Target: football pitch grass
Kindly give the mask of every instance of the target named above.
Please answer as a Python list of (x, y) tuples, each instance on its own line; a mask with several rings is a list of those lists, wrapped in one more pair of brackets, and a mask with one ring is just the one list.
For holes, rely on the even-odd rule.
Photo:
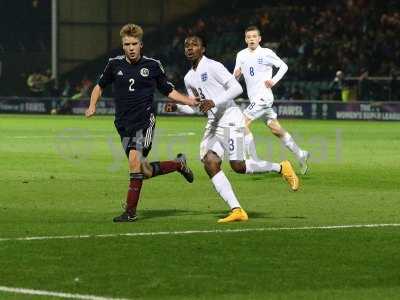
[[(398, 122), (314, 121), (282, 120), (283, 124), (312, 155), (310, 173), (300, 178), (301, 186), (297, 193), (290, 192), (286, 183), (276, 174), (254, 175), (235, 174), (225, 162), (224, 169), (249, 217), (249, 222), (220, 225), (215, 222), (227, 213), (227, 207), (215, 192), (198, 159), (198, 150), (206, 119), (199, 117), (158, 117), (156, 138), (149, 160), (171, 159), (179, 152), (185, 153), (195, 174), (195, 182), (189, 185), (178, 172), (144, 182), (139, 207), (139, 220), (133, 223), (113, 224), (112, 218), (121, 213), (128, 182), (127, 164), (110, 117), (97, 117), (87, 120), (82, 117), (0, 115), (0, 299), (59, 299), (63, 296), (75, 299), (376, 299), (400, 299), (400, 143)], [(288, 157), (295, 164), (294, 157), (267, 131), (261, 122), (255, 122), (252, 128), (260, 157), (276, 162)]]

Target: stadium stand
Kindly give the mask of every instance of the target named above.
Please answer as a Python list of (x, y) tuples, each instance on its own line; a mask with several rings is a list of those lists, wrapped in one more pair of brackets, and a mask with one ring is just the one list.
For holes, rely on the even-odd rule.
[[(246, 26), (254, 24), (261, 29), (264, 39), (265, 46), (275, 49), (279, 55), (287, 60), (290, 69), (284, 82), (285, 88), (280, 96), (298, 92), (306, 98), (329, 97), (329, 84), (337, 70), (342, 70), (347, 77), (359, 77), (365, 70), (369, 70), (369, 76), (391, 76), (399, 73), (400, 57), (400, 41), (394, 37), (400, 34), (400, 15), (396, 6), (396, 1), (388, 1), (383, 5), (377, 1), (348, 1), (326, 2), (309, 1), (308, 8), (304, 3), (294, 4), (288, 1), (280, 1), (266, 5), (261, 2), (257, 3), (255, 7), (247, 10), (239, 7), (233, 7), (234, 13), (230, 12), (221, 17), (217, 16), (208, 18), (206, 24), (201, 17), (184, 28), (178, 28), (173, 38), (174, 43), (163, 47), (170, 50), (165, 53), (172, 53), (171, 57), (166, 57), (166, 61), (179, 61), (174, 56), (178, 51), (172, 51), (182, 47), (184, 33), (196, 32), (206, 35), (209, 41), (209, 54), (223, 60), (228, 67), (232, 69), (234, 62), (234, 53), (239, 49), (243, 48), (243, 30)], [(371, 89), (376, 90), (378, 94), (383, 92), (382, 87), (376, 86)]]
[[(289, 71), (284, 80), (276, 90), (277, 99), (334, 99), (330, 83), (334, 78), (337, 70), (342, 70), (346, 77), (352, 78), (347, 84), (359, 95), (359, 77), (364, 70), (369, 70), (369, 76), (387, 77), (379, 81), (368, 81), (369, 96), (365, 99), (399, 99), (398, 92), (396, 77), (399, 72), (400, 52), (400, 41), (394, 37), (400, 34), (400, 15), (395, 1), (387, 1), (384, 6), (380, 1), (344, 0), (333, 3), (318, 1), (304, 1), (294, 3), (290, 1), (271, 1), (267, 3), (255, 0), (244, 3), (237, 1), (220, 1), (218, 7), (214, 5), (205, 8), (189, 18), (170, 25), (163, 29), (164, 36), (160, 39), (159, 31), (146, 38), (146, 50), (148, 55), (157, 57), (163, 61), (172, 80), (182, 89), (182, 78), (189, 66), (182, 59), (184, 37), (189, 33), (198, 33), (204, 35), (208, 41), (207, 54), (220, 60), (232, 71), (234, 65), (235, 53), (244, 47), (243, 30), (250, 25), (256, 25), (261, 28), (265, 46), (273, 49), (289, 63)], [(86, 72), (94, 77), (105, 57), (90, 63), (90, 69), (86, 66)], [(75, 73), (82, 74), (82, 68)], [(68, 74), (73, 77), (75, 72)]]
[(29, 93), (29, 89), (26, 83), (28, 76), (38, 70), (44, 72), (50, 68), (50, 33), (51, 29), (50, 22), (51, 15), (50, 4), (50, 0), (10, 1), (0, 1), (0, 61), (2, 61), (2, 75), (0, 79), (0, 90), (2, 96), (11, 95), (25, 95)]
[[(182, 58), (184, 37), (189, 33), (200, 33), (208, 39), (208, 55), (223, 62), (232, 71), (236, 52), (244, 47), (243, 30), (250, 25), (256, 25), (261, 29), (265, 46), (274, 49), (289, 64), (289, 71), (276, 91), (277, 99), (334, 99), (331, 83), (337, 70), (341, 70), (349, 80), (345, 84), (360, 96), (360, 89), (368, 88), (369, 92), (365, 94), (365, 100), (388, 100), (399, 99), (398, 82), (400, 59), (400, 41), (397, 37), (400, 33), (400, 11), (395, 0), (384, 1), (342, 0), (334, 2), (318, 1), (267, 1), (249, 0), (244, 3), (240, 1), (218, 1), (218, 5), (209, 5), (192, 16), (170, 24), (164, 28), (145, 36), (146, 54), (161, 59), (164, 63), (172, 81), (182, 88), (182, 79), (188, 67)], [(0, 52), (6, 53), (37, 53), (38, 57), (49, 50), (49, 27), (47, 22), (50, 15), (49, 10), (45, 8), (38, 10), (31, 4), (36, 1), (27, 1), (26, 8), (21, 11), (23, 15), (30, 15), (32, 11), (41, 11), (33, 16), (37, 21), (28, 26), (23, 22), (14, 21), (15, 32), (1, 26)], [(62, 75), (62, 82), (79, 83), (83, 73), (94, 81), (110, 53), (106, 53), (91, 62), (80, 66), (70, 72)], [(359, 77), (368, 70), (368, 78), (380, 76), (380, 80), (367, 80), (360, 82)], [(6, 17), (6, 10), (1, 9), (3, 17)], [(45, 7), (48, 1), (38, 2)], [(34, 65), (30, 64), (31, 69), (24, 73), (32, 72)], [(43, 57), (37, 60), (43, 65)], [(112, 54), (120, 53), (117, 48)]]

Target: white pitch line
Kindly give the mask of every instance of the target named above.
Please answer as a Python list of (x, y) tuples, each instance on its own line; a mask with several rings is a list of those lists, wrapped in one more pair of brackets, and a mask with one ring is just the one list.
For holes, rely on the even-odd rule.
[(176, 136), (180, 137), (183, 136), (193, 136), (197, 134), (193, 132), (180, 132), (182, 133), (178, 133), (162, 134), (158, 135), (161, 136), (169, 136), (167, 137)]
[(102, 137), (108, 137), (105, 135), (65, 135), (59, 135), (61, 136), (53, 135), (44, 135), (40, 136), (6, 136), (6, 138), (22, 139), (41, 138), (57, 138), (61, 139), (74, 138), (83, 138)]
[(66, 239), (77, 239), (100, 238), (128, 237), (145, 236), (177, 235), (209, 234), (241, 233), (244, 232), (258, 232), (281, 231), (310, 230), (335, 230), (340, 229), (363, 228), (370, 228), (393, 227), (400, 227), (400, 223), (391, 223), (387, 224), (364, 224), (342, 225), (320, 226), (291, 227), (277, 227), (255, 228), (229, 229), (203, 230), (177, 231), (142, 232), (122, 233), (85, 235), (76, 235), (54, 236), (34, 236), (30, 237), (8, 238), (0, 238), (0, 242), (15, 241), (30, 241), (43, 240)]
[(56, 292), (47, 291), (30, 289), (20, 288), (15, 288), (3, 286), (0, 286), (0, 292), (3, 292), (17, 294), (23, 294), (32, 295), (45, 296), (62, 298), (71, 299), (94, 300), (128, 300), (130, 299), (122, 298), (116, 298), (104, 297), (89, 295), (75, 294)]
[[(88, 138), (92, 138), (101, 137), (103, 138), (108, 137), (112, 137), (113, 135), (112, 134), (108, 135), (97, 135), (93, 134), (85, 135), (78, 135), (80, 134), (74, 135), (65, 135), (59, 134), (61, 135), (54, 134), (56, 135), (42, 135), (22, 136), (4, 136), (5, 138), (22, 139), (43, 138), (50, 138), (69, 139)], [(157, 135), (159, 136), (166, 137), (164, 136), (171, 137), (193, 136), (197, 134), (194, 132), (182, 132), (178, 133), (160, 134)]]

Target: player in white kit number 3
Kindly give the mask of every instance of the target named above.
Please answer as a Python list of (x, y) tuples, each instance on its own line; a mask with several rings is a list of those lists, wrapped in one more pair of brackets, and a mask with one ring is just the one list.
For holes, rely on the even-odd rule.
[[(229, 160), (231, 168), (238, 173), (248, 173), (246, 174), (273, 172), (280, 173), (289, 184), (292, 190), (296, 191), (299, 186), (299, 181), (289, 161), (284, 161), (279, 164), (258, 160), (245, 160), (244, 147), (244, 135), (245, 129), (244, 116), (240, 109), (235, 103), (233, 99), (241, 94), (243, 90), (232, 74), (220, 63), (208, 58), (204, 55), (206, 47), (204, 38), (197, 36), (191, 36), (185, 39), (185, 55), (192, 64), (191, 68), (184, 78), (186, 88), (189, 95), (197, 97), (201, 100), (199, 108), (203, 112), (208, 114), (208, 121), (200, 148), (200, 157), (203, 163), (204, 167), (216, 190), (223, 200), (229, 205), (231, 212), (226, 218), (220, 219), (218, 223), (223, 223), (235, 221), (245, 221), (249, 218), (246, 213), (241, 207), (229, 181), (221, 168), (222, 159), (225, 157)], [(170, 104), (166, 106), (166, 111), (173, 111), (178, 110), (188, 113), (194, 113), (194, 109), (188, 106)]]
[[(253, 25), (245, 30), (245, 41), (248, 47), (237, 53), (234, 74), (238, 80), (243, 74), (246, 84), (248, 96), (250, 100), (250, 104), (244, 111), (246, 126), (246, 134), (245, 138), (246, 152), (251, 158), (258, 160), (257, 156), (253, 136), (249, 129), (251, 122), (263, 116), (264, 120), (274, 135), (281, 139), (282, 143), (295, 155), (301, 166), (301, 172), (304, 176), (308, 169), (307, 161), (309, 157), (309, 152), (301, 149), (296, 143), (293, 138), (280, 124), (277, 119), (277, 115), (272, 107), (274, 97), (271, 89), (284, 75), (289, 68), (271, 49), (260, 47), (261, 37), (259, 29)], [(273, 78), (272, 76), (273, 66), (279, 69)]]

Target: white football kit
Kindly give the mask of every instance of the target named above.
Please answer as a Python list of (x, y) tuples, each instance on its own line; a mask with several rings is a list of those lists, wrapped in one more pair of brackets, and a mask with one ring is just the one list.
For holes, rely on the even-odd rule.
[[(245, 127), (244, 116), (240, 109), (235, 103), (233, 99), (242, 93), (242, 89), (234, 77), (221, 63), (203, 56), (199, 62), (196, 70), (190, 68), (184, 79), (185, 84), (188, 94), (192, 96), (197, 96), (201, 99), (209, 99), (214, 101), (215, 107), (208, 111), (208, 120), (200, 147), (200, 157), (202, 160), (209, 150), (213, 151), (222, 159), (225, 153), (229, 160), (244, 160), (244, 137)], [(181, 111), (188, 112), (188, 106), (185, 106)]]
[[(244, 113), (249, 119), (254, 120), (263, 116), (264, 116), (266, 122), (272, 119), (276, 119), (277, 115), (272, 107), (274, 97), (271, 89), (266, 87), (265, 82), (267, 80), (272, 80), (276, 83), (281, 79), (286, 72), (288, 68), (287, 66), (272, 50), (258, 46), (254, 51), (248, 48), (241, 50), (236, 57), (235, 71), (240, 68), (245, 80), (248, 96), (251, 104), (245, 109)], [(280, 69), (272, 78), (273, 72), (273, 66), (274, 66)]]

